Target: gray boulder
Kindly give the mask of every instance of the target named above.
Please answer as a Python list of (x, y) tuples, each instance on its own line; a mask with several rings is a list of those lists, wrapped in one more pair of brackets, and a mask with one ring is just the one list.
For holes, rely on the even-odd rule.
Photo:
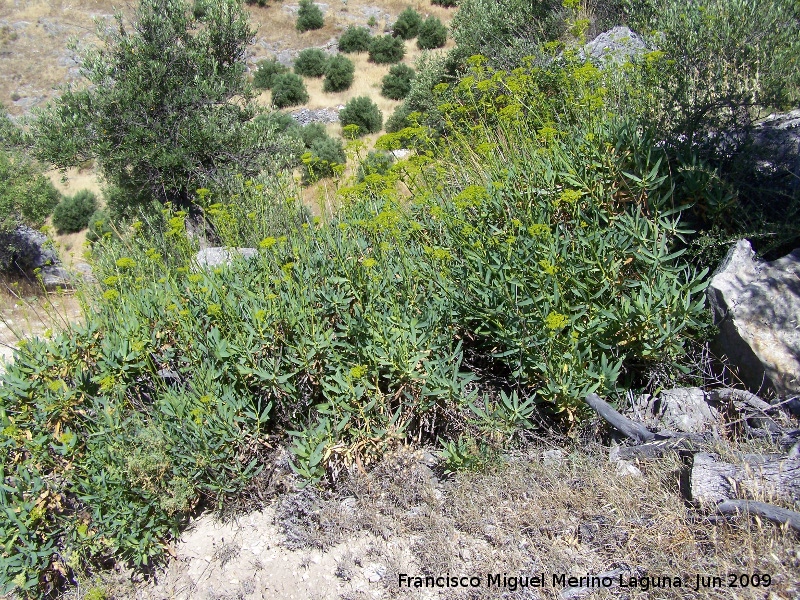
[(6, 232), (0, 233), (0, 262), (3, 269), (16, 269), (27, 272), (50, 265), (58, 264), (59, 260), (57, 252), (48, 242), (47, 236), (40, 232), (24, 225), (20, 225), (16, 229)]
[(800, 108), (786, 113), (776, 113), (769, 116), (755, 126), (753, 133), (753, 143), (757, 158), (757, 168), (760, 174), (788, 178), (788, 187), (795, 192), (800, 186)]
[(258, 250), (254, 248), (238, 248), (211, 247), (199, 250), (195, 256), (195, 261), (198, 267), (203, 268), (213, 268), (230, 264), (237, 258), (241, 258), (248, 260), (258, 256)]
[(602, 65), (608, 63), (619, 65), (634, 57), (644, 54), (648, 49), (643, 39), (627, 27), (617, 26), (608, 31), (602, 33), (583, 47), (583, 55), (593, 61)]
[(720, 421), (720, 414), (714, 407), (709, 404), (709, 398), (701, 388), (676, 388), (664, 391), (658, 397), (653, 397), (648, 394), (642, 395), (633, 400), (630, 412), (633, 419), (652, 429), (658, 429), (688, 433), (696, 433), (715, 432)]
[(57, 265), (50, 265), (42, 267), (40, 273), (42, 284), (47, 291), (56, 291), (59, 289), (70, 289), (74, 288), (74, 280), (71, 273), (61, 266)]
[(772, 262), (764, 262), (757, 259), (748, 240), (739, 240), (731, 250), (712, 279), (707, 292), (715, 323), (720, 330), (716, 341), (716, 350), (727, 357), (731, 364), (738, 369), (739, 378), (754, 392), (769, 388), (779, 398), (800, 394), (800, 248), (790, 254)]

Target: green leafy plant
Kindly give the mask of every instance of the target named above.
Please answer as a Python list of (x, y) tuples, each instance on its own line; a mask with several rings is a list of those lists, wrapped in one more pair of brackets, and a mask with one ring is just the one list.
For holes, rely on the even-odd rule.
[(293, 73), (286, 73), (274, 77), (272, 91), (272, 104), (277, 108), (283, 108), (302, 104), (308, 101), (309, 96), (304, 83), (301, 77)]
[(346, 155), (341, 140), (336, 139), (326, 136), (315, 139), (310, 145), (309, 152), (304, 155), (303, 160), (304, 165), (303, 182), (307, 184), (318, 180), (322, 178), (334, 176), (337, 166), (343, 166), (346, 162)]
[(86, 239), (91, 242), (96, 242), (101, 239), (114, 235), (114, 230), (112, 226), (110, 214), (105, 209), (95, 210), (90, 217), (87, 224), (88, 230), (86, 235)]
[(53, 214), (53, 223), (59, 232), (64, 233), (73, 233), (82, 230), (88, 226), (91, 217), (97, 209), (97, 199), (94, 193), (88, 190), (81, 190), (74, 195), (63, 199), (56, 207)]
[(375, 151), (370, 151), (360, 164), (357, 173), (357, 180), (360, 184), (368, 175), (375, 175), (386, 176), (394, 162), (394, 157), (389, 152)]
[(275, 59), (259, 60), (253, 79), (253, 84), (256, 89), (263, 90), (272, 88), (275, 77), (288, 72), (289, 68), (283, 65)]
[(324, 25), (324, 16), (320, 8), (311, 0), (300, 0), (299, 4), (298, 15), (296, 23), (296, 28), (300, 33), (312, 30), (321, 29)]
[(369, 97), (361, 96), (350, 100), (340, 112), (339, 117), (342, 128), (352, 124), (358, 127), (356, 135), (361, 136), (380, 131), (383, 121), (381, 112), (377, 106)]
[(298, 75), (310, 77), (322, 77), (325, 73), (329, 58), (327, 54), (322, 50), (318, 48), (307, 48), (300, 52), (294, 64), (294, 72)]
[(392, 30), (393, 35), (399, 37), (404, 40), (408, 40), (417, 36), (422, 20), (421, 16), (413, 8), (409, 7), (399, 14), (397, 21), (394, 24)]
[(458, 0), (431, 0), (432, 4), (442, 6), (448, 8), (454, 7), (458, 5)]
[(447, 38), (447, 29), (437, 17), (431, 16), (420, 24), (417, 44), (420, 49), (429, 49), (440, 48), (445, 45)]
[(246, 80), (245, 50), (254, 35), (246, 11), (238, 0), (224, 0), (208, 3), (203, 17), (195, 18), (186, 0), (140, 0), (130, 20), (118, 14), (115, 27), (100, 26), (98, 33), (102, 45), (80, 52), (86, 84), (66, 91), (37, 115), (33, 127), (38, 157), (63, 169), (94, 160), (107, 182), (127, 191), (127, 197), (188, 205), (194, 190), (219, 177), (222, 171), (238, 169), (250, 175), (275, 166), (283, 150), (279, 139), (263, 139), (253, 127), (253, 118), (259, 113)]
[(323, 91), (328, 92), (339, 92), (349, 89), (353, 82), (355, 69), (353, 62), (345, 56), (340, 55), (336, 55), (329, 60), (325, 70), (325, 78), (323, 82)]
[(369, 50), (369, 61), (380, 64), (388, 64), (400, 62), (403, 58), (405, 54), (405, 47), (402, 39), (389, 35), (377, 36), (372, 39)]
[(0, 150), (0, 232), (10, 231), (20, 224), (25, 224), (37, 227), (41, 226), (59, 202), (61, 197), (50, 181), (43, 174), (42, 169), (19, 153)]
[(338, 48), (340, 52), (348, 53), (361, 52), (365, 52), (369, 51), (372, 37), (371, 31), (365, 27), (349, 26), (338, 40)]
[(381, 95), (388, 98), (396, 100), (400, 100), (404, 98), (409, 94), (415, 74), (413, 69), (403, 64), (391, 66), (388, 74), (382, 79), (381, 90)]

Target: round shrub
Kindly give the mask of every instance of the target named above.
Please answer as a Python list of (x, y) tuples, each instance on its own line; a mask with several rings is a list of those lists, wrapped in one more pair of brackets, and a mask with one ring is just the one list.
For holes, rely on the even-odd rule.
[(457, 4), (458, 0), (431, 0), (432, 4), (437, 5), (444, 7), (449, 8), (457, 6)]
[(275, 76), (286, 73), (290, 70), (275, 59), (262, 60), (257, 64), (257, 68), (254, 74), (253, 83), (254, 87), (260, 90), (271, 89), (274, 82)]
[(413, 9), (409, 7), (401, 12), (393, 26), (392, 32), (394, 36), (407, 40), (411, 39), (417, 36), (422, 22), (421, 16)]
[(298, 75), (310, 77), (321, 77), (325, 72), (328, 60), (328, 55), (322, 50), (318, 48), (307, 48), (300, 52), (294, 64), (294, 72)]
[(338, 48), (340, 52), (350, 53), (357, 52), (365, 52), (369, 51), (372, 35), (369, 29), (365, 27), (361, 27), (349, 26), (341, 36), (338, 43)]
[(53, 214), (53, 224), (60, 233), (72, 233), (77, 232), (87, 227), (91, 216), (97, 209), (97, 200), (95, 194), (88, 190), (81, 190), (73, 196), (64, 198), (56, 207)]
[(286, 113), (278, 111), (270, 111), (270, 112), (260, 115), (255, 118), (255, 121), (261, 123), (267, 123), (273, 126), (276, 132), (283, 133), (295, 128), (300, 129), (300, 127), (295, 119), (290, 115)]
[(300, 129), (300, 136), (305, 147), (310, 149), (316, 140), (328, 138), (326, 127), (321, 123), (311, 123), (304, 126)]
[(355, 125), (358, 127), (357, 134), (359, 136), (380, 131), (383, 119), (382, 114), (378, 107), (369, 97), (361, 96), (350, 100), (342, 111), (340, 111), (339, 117), (342, 127), (349, 125)]
[(390, 152), (371, 151), (359, 166), (357, 173), (357, 182), (362, 182), (366, 176), (371, 174), (386, 175), (394, 162), (394, 157)]
[(304, 83), (301, 77), (293, 73), (287, 73), (278, 75), (274, 78), (272, 90), (272, 103), (275, 107), (280, 108), (302, 104), (308, 101), (309, 96)]
[(438, 18), (431, 16), (426, 19), (420, 26), (417, 42), (419, 49), (429, 49), (440, 48), (445, 45), (447, 38), (447, 32), (446, 28)]
[(110, 215), (105, 209), (99, 209), (92, 214), (89, 219), (86, 239), (91, 242), (96, 242), (106, 236), (107, 234), (114, 235), (114, 231), (111, 226)]
[(329, 60), (325, 71), (325, 78), (323, 84), (323, 92), (337, 92), (346, 90), (352, 85), (354, 78), (354, 73), (355, 69), (352, 61), (346, 57), (341, 55), (336, 55)]
[(306, 31), (319, 29), (324, 26), (324, 17), (320, 8), (310, 0), (300, 0), (299, 4), (298, 17), (296, 23), (296, 29), (301, 33)]
[(411, 89), (411, 85), (415, 75), (414, 70), (409, 66), (402, 64), (391, 66), (389, 73), (382, 79), (381, 94), (388, 99), (400, 100), (406, 97)]
[(346, 163), (346, 157), (341, 140), (332, 138), (326, 135), (325, 137), (315, 139), (311, 145), (310, 150), (304, 157), (303, 161), (304, 163), (303, 182), (307, 184), (326, 177), (330, 177), (334, 175), (334, 170), (336, 165), (342, 165)]
[(369, 52), (369, 61), (379, 64), (388, 64), (400, 62), (403, 58), (405, 54), (405, 46), (402, 39), (388, 35), (374, 37), (370, 45)]

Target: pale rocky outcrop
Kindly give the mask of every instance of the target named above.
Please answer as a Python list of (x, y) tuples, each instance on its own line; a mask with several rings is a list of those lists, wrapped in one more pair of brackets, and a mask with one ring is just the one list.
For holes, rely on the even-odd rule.
[(731, 250), (710, 282), (708, 296), (715, 322), (720, 330), (716, 341), (717, 351), (723, 354), (738, 371), (742, 380), (754, 392), (770, 388), (780, 399), (800, 394), (800, 248), (790, 254), (772, 262), (764, 262), (757, 259), (748, 240), (739, 240)]
[(203, 268), (212, 268), (228, 265), (237, 258), (242, 258), (246, 260), (252, 259), (258, 255), (258, 250), (254, 248), (238, 248), (210, 247), (198, 251), (195, 257), (195, 261), (198, 267)]

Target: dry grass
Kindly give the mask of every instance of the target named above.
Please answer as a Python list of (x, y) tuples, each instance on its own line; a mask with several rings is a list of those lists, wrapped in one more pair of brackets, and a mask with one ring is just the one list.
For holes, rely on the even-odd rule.
[[(343, 539), (339, 536), (330, 537), (331, 530), (345, 533), (363, 529), (386, 539), (407, 538), (412, 555), (411, 562), (403, 567), (409, 575), (479, 574), (506, 573), (511, 576), (545, 573), (547, 584), (538, 598), (559, 598), (563, 589), (552, 586), (552, 574), (581, 575), (615, 572), (627, 577), (658, 576), (681, 577), (684, 586), (694, 586), (696, 575), (719, 576), (727, 583), (729, 573), (770, 573), (773, 582), (769, 588), (703, 589), (696, 595), (681, 587), (647, 592), (616, 589), (594, 590), (593, 598), (718, 598), (752, 598), (791, 599), (799, 596), (800, 543), (796, 536), (779, 527), (747, 518), (730, 521), (707, 519), (685, 504), (678, 491), (678, 478), (682, 465), (677, 456), (640, 465), (641, 477), (620, 474), (600, 446), (566, 449), (560, 460), (542, 460), (543, 447), (532, 447), (484, 473), (466, 473), (443, 483), (430, 479), (430, 471), (419, 462), (419, 454), (400, 450), (368, 474), (359, 474), (340, 486), (338, 497), (325, 501), (317, 497), (319, 514), (325, 515), (323, 532), (319, 520), (305, 520), (309, 528), (303, 536), (325, 538), (329, 545)], [(485, 586), (466, 595), (463, 590), (440, 591), (440, 598), (529, 598), (533, 596)], [(396, 575), (383, 579), (388, 596), (398, 595)], [(342, 495), (352, 499), (343, 511)], [(386, 555), (383, 562), (391, 565), (397, 559)]]

